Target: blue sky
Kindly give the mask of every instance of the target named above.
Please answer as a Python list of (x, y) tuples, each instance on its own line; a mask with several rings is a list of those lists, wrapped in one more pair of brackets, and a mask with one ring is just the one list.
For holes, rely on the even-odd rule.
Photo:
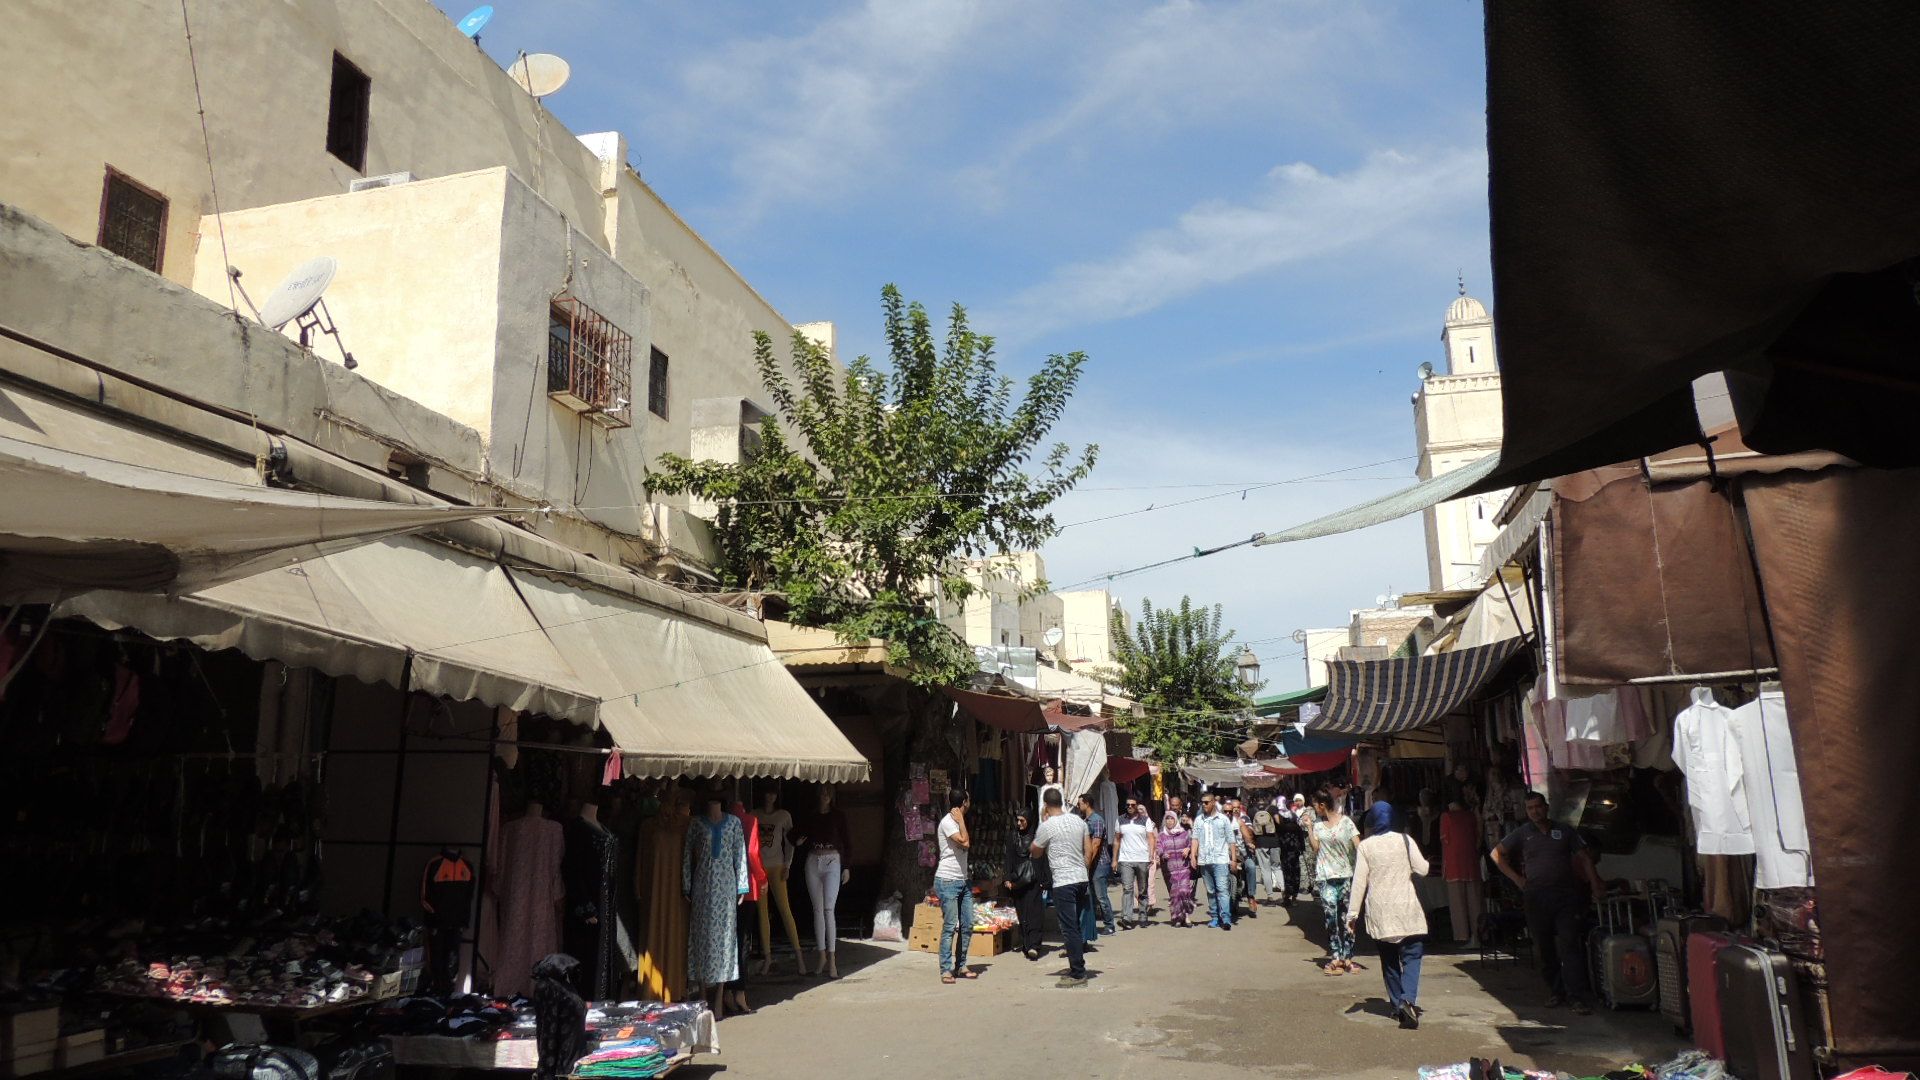
[[(1102, 444), (1102, 466), (1058, 512), (1070, 524), (1227, 490), (1361, 466), (1345, 474), (1069, 527), (1047, 550), (1050, 575), (1059, 586), (1293, 524), (1411, 482), (1414, 368), (1443, 361), (1437, 333), (1459, 269), (1477, 296), (1488, 298), (1481, 13), (1470, 0), (1277, 0), (1149, 3), (983, 0), (673, 4), (647, 0), (498, 0), (482, 44), (504, 64), (520, 49), (563, 54), (575, 75), (547, 104), (576, 132), (623, 131), (641, 175), (793, 321), (835, 320), (844, 356), (879, 352), (878, 289), (889, 280), (936, 311), (961, 301), (979, 329), (1000, 337), (1003, 366), (1025, 376), (1047, 352), (1088, 351), (1092, 363), (1060, 435)], [(1240, 550), (1113, 582), (1130, 607), (1189, 595), (1226, 606), (1228, 623), (1262, 655), (1274, 690), (1303, 683), (1293, 629), (1346, 623), (1348, 609), (1427, 584), (1419, 520), (1280, 548)]]

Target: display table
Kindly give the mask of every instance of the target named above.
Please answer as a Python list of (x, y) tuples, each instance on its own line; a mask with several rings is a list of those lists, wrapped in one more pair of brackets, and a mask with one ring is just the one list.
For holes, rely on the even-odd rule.
[[(406, 1065), (494, 1071), (532, 1072), (538, 1063), (537, 1041), (532, 1038), (467, 1038), (441, 1035), (387, 1036), (396, 1065)], [(715, 1020), (711, 1011), (702, 1009), (694, 1019), (673, 1030), (675, 1058), (690, 1058), (695, 1054), (717, 1054), (719, 1050)], [(622, 1032), (616, 1029), (601, 1033), (601, 1041), (614, 1042), (622, 1038)]]

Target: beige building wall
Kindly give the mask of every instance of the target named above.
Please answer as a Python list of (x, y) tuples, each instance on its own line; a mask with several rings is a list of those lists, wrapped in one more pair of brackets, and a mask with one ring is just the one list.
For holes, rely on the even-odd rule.
[(1308, 687), (1324, 686), (1329, 682), (1327, 664), (1329, 660), (1336, 659), (1341, 648), (1350, 643), (1351, 627), (1345, 626), (1333, 628), (1316, 628), (1299, 631), (1304, 640), (1304, 660)]
[[(1074, 670), (1111, 664), (1115, 654), (1108, 613), (1114, 608), (1114, 598), (1105, 590), (1047, 592), (1022, 598), (1021, 592), (1046, 579), (1045, 559), (1039, 552), (1023, 552), (969, 561), (966, 574), (978, 591), (958, 610), (947, 613), (943, 621), (973, 647), (1005, 645), (1040, 649)], [(1047, 630), (1059, 628), (1062, 638), (1057, 648), (1045, 645)]]
[[(1441, 336), (1447, 368), (1424, 378), (1412, 401), (1418, 457), (1417, 474), (1422, 481), (1451, 472), (1499, 451), (1503, 430), (1501, 386), (1491, 319), (1482, 304), (1463, 293), (1448, 309)], [(1480, 553), (1500, 531), (1493, 517), (1507, 495), (1505, 491), (1444, 502), (1423, 512), (1430, 589), (1438, 590), (1476, 585)]]

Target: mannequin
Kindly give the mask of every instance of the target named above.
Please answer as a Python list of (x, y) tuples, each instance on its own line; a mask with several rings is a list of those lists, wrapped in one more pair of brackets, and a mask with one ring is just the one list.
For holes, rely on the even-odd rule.
[(566, 893), (566, 918), (563, 937), (566, 952), (580, 961), (574, 974), (577, 989), (587, 1000), (602, 1001), (617, 997), (627, 975), (624, 950), (618, 936), (621, 929), (615, 909), (614, 869), (616, 858), (614, 834), (599, 821), (598, 793), (583, 802), (578, 816), (566, 828), (563, 874)]
[(527, 993), (533, 985), (532, 969), (538, 960), (561, 950), (561, 909), (565, 899), (561, 881), (561, 868), (565, 845), (565, 831), (559, 823), (546, 818), (542, 802), (529, 799), (523, 816), (501, 826), (501, 874), (499, 902), (500, 942), (494, 970), (493, 993), (501, 997)]
[[(833, 805), (834, 793), (831, 787), (822, 784), (817, 793), (816, 810), (796, 826), (795, 845), (807, 848), (804, 874), (813, 908), (816, 948), (820, 956), (814, 972), (837, 979), (837, 928), (834, 910), (840, 889), (851, 877), (845, 862), (851, 855), (850, 835), (844, 813)], [(804, 959), (801, 973), (806, 973)]]
[(767, 875), (767, 887), (762, 890), (757, 903), (760, 944), (763, 958), (759, 973), (764, 976), (770, 973), (772, 967), (770, 906), (778, 910), (794, 952), (799, 973), (806, 974), (806, 962), (788, 892), (788, 876), (794, 852), (791, 836), (794, 826), (792, 815), (778, 806), (778, 790), (770, 789), (763, 793), (761, 809), (754, 814), (761, 830), (761, 859)]
[(462, 939), (471, 924), (475, 888), (474, 869), (457, 848), (447, 847), (428, 861), (422, 876), (421, 907), (431, 934), (429, 941), (430, 991), (445, 996), (456, 992)]
[(683, 856), (689, 825), (686, 793), (677, 787), (666, 790), (660, 813), (643, 825), (635, 872), (636, 893), (645, 899), (643, 917), (645, 924), (645, 946), (638, 959), (640, 990), (644, 998), (666, 1002), (680, 1001), (686, 996), (688, 907), (681, 887)]
[(717, 790), (704, 798), (704, 812), (689, 823), (683, 857), (682, 890), (690, 909), (687, 967), (688, 983), (711, 995), (715, 1019), (724, 1018), (727, 1002), (726, 984), (739, 978), (737, 919), (739, 899), (748, 893), (750, 884), (744, 830), (739, 819), (725, 812), (722, 795)]
[(1468, 808), (1462, 799), (1455, 798), (1440, 818), (1441, 865), (1447, 888), (1453, 940), (1469, 949), (1479, 948), (1478, 931), (1484, 907), (1484, 886), (1482, 880), (1482, 832), (1478, 815)]

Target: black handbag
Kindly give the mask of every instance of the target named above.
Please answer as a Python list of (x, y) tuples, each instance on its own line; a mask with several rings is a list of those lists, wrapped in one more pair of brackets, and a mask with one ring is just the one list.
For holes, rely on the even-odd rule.
[(1011, 872), (1010, 879), (1015, 888), (1024, 890), (1039, 883), (1039, 872), (1035, 861), (1031, 856), (1018, 860)]

